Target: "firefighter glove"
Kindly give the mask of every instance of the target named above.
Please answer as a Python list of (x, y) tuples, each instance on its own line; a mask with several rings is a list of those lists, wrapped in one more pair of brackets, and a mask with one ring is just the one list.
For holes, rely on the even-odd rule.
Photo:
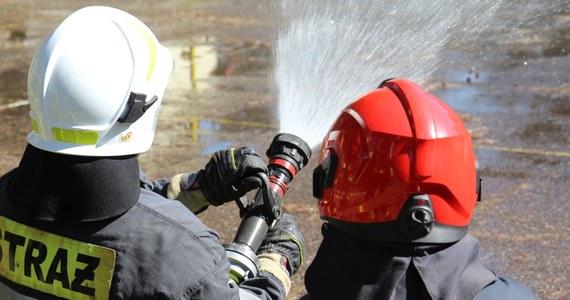
[(212, 157), (203, 169), (199, 171), (198, 180), (199, 185), (205, 197), (209, 203), (215, 206), (238, 199), (251, 190), (260, 187), (261, 182), (256, 175), (259, 173), (268, 173), (266, 163), (252, 150), (245, 147), (217, 151)]
[(291, 276), (296, 273), (303, 263), (304, 257), (304, 236), (297, 226), (295, 217), (288, 213), (283, 213), (274, 225), (271, 227), (263, 241), (258, 251), (258, 256), (262, 256), (264, 254), (279, 254), (283, 259), (279, 260), (281, 265)]

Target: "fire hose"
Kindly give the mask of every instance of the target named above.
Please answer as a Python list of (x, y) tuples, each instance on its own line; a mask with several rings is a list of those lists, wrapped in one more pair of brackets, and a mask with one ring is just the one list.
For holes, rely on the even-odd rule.
[[(230, 277), (238, 283), (257, 275), (259, 262), (256, 253), (269, 229), (282, 214), (282, 198), (289, 188), (289, 184), (296, 175), (308, 162), (312, 153), (311, 149), (307, 143), (297, 136), (286, 133), (281, 133), (275, 136), (266, 153), (269, 159), (268, 166), (268, 174), (260, 173), (256, 175), (261, 187), (257, 191), (252, 202), (240, 208), (242, 219), (232, 243), (224, 245), (227, 256), (231, 263)], [(248, 201), (235, 201), (239, 204)]]

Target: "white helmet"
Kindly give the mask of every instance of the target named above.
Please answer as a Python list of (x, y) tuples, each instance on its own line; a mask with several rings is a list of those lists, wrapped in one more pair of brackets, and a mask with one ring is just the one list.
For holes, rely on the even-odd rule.
[(32, 60), (28, 78), (28, 91), (33, 131), (28, 134), (28, 142), (37, 148), (56, 153), (85, 156), (116, 156), (146, 152), (152, 143), (160, 106), (165, 88), (174, 66), (172, 56), (168, 50), (160, 44), (149, 28), (134, 16), (120, 10), (108, 7), (94, 6), (78, 10), (63, 21), (44, 41)]

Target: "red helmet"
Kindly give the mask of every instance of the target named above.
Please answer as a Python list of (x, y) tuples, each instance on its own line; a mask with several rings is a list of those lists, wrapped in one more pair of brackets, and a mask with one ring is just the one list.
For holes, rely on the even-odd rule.
[(379, 88), (365, 95), (346, 107), (328, 132), (322, 144), (319, 163), (313, 174), (313, 185), (314, 195), (317, 199), (321, 218), (337, 228), (355, 237), (374, 242), (423, 243), (449, 243), (457, 241), (466, 234), (473, 210), (480, 198), (480, 183), (471, 139), (460, 118), (449, 106), (414, 83), (403, 79), (392, 79), (382, 83)]

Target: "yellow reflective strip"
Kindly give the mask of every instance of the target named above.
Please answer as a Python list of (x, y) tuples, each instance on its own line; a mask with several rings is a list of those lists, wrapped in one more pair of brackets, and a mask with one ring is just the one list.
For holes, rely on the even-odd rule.
[(149, 68), (147, 72), (146, 81), (150, 81), (149, 80), (154, 70), (155, 64), (156, 64), (157, 50), (155, 42), (152, 36), (145, 30), (136, 24), (135, 23), (131, 23), (137, 30), (143, 34), (148, 45), (150, 54)]
[(114, 250), (104, 247), (71, 239), (31, 227), (0, 216), (0, 275), (18, 285), (22, 285), (44, 293), (54, 295), (66, 299), (108, 299), (116, 258), (116, 254)]
[(77, 144), (88, 145), (93, 145), (97, 143), (99, 136), (98, 132), (93, 131), (75, 130), (53, 127), (52, 132), (54, 139), (58, 141)]
[(231, 149), (231, 157), (232, 165), (235, 171), (236, 169), (237, 171), (237, 167), (235, 161), (235, 157), (234, 152), (235, 148), (231, 148), (230, 151)]
[(39, 133), (39, 127), (37, 121), (35, 119), (31, 118), (32, 128), (35, 133)]
[(301, 242), (291, 235), (285, 234), (281, 234), (281, 236), (282, 236), (289, 239), (295, 243), (299, 248), (300, 257), (300, 261), (299, 268), (303, 265), (304, 261), (304, 259), (303, 252), (304, 254), (303, 246), (301, 243)]

